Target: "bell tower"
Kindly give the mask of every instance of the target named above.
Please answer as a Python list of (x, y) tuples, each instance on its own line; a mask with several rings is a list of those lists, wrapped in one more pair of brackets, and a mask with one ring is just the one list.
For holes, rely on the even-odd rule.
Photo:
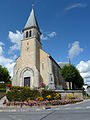
[(23, 30), (22, 29), (23, 33), (23, 37), (24, 39), (33, 38), (31, 37), (37, 38), (37, 39), (40, 43), (40, 37), (41, 33), (36, 19), (35, 13), (33, 7), (32, 10), (26, 24)]
[(28, 68), (32, 69), (33, 73), (34, 73), (33, 86), (33, 87), (37, 87), (38, 89), (39, 85), (40, 69), (40, 49), (42, 49), (42, 46), (40, 40), (41, 33), (36, 19), (35, 13), (33, 7), (32, 10), (27, 21), (25, 26), (23, 30), (22, 29), (23, 35), (23, 39), (21, 43), (21, 55), (20, 55), (22, 63), (21, 64), (23, 68)]

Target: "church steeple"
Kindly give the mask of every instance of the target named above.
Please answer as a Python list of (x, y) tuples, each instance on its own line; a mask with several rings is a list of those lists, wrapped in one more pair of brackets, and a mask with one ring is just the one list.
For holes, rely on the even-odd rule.
[(33, 27), (34, 27), (38, 29), (40, 31), (37, 21), (33, 7), (32, 10), (30, 14), (28, 19), (24, 28), (25, 31), (25, 29), (29, 29)]
[(22, 30), (24, 33), (24, 38), (32, 37), (36, 37), (40, 39), (41, 32), (40, 31), (37, 21), (35, 14), (34, 8), (32, 8), (31, 12), (27, 21), (23, 30)]

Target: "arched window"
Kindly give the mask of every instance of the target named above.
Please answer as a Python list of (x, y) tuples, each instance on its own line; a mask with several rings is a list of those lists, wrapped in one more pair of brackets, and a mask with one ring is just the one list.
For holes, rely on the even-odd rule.
[(42, 63), (42, 70), (44, 70), (44, 63)]
[(29, 32), (29, 37), (31, 37), (31, 29)]
[(52, 74), (50, 74), (50, 78), (52, 82), (53, 81)]
[(28, 38), (28, 30), (26, 33), (26, 38)]

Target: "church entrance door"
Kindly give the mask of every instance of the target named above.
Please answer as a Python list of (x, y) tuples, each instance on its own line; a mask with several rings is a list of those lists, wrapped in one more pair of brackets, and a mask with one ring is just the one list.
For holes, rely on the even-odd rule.
[(30, 87), (30, 77), (25, 77), (24, 80), (24, 86), (26, 86)]

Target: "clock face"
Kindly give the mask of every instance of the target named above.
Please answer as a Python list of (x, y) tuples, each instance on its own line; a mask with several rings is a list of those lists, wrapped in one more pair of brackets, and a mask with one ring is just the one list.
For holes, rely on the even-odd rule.
[(29, 51), (29, 42), (27, 42), (26, 51)]
[(27, 42), (27, 47), (29, 44), (29, 42)]
[(29, 47), (26, 48), (28, 52), (29, 48)]

